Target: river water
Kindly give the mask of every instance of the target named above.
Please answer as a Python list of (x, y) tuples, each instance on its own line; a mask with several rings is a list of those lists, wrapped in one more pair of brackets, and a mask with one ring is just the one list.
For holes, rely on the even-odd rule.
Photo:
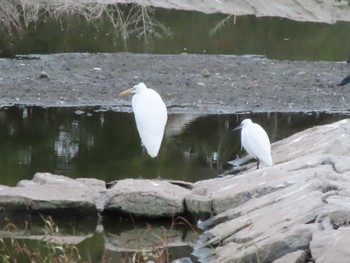
[(119, 179), (128, 178), (162, 178), (194, 182), (203, 179), (213, 178), (220, 175), (229, 168), (227, 162), (245, 154), (241, 150), (239, 132), (232, 131), (244, 118), (250, 118), (261, 125), (268, 132), (271, 142), (285, 138), (297, 132), (313, 126), (333, 122), (347, 117), (343, 114), (319, 113), (243, 113), (214, 115), (172, 114), (169, 117), (162, 146), (158, 158), (151, 159), (141, 145), (132, 113), (117, 112), (112, 109), (96, 108), (68, 108), (10, 107), (0, 109), (0, 141), (1, 145), (0, 164), (0, 184), (15, 185), (22, 179), (31, 179), (36, 172), (49, 172), (76, 178), (82, 177), (97, 178), (108, 182)]
[[(267, 17), (243, 16), (237, 17), (220, 14), (208, 14), (192, 11), (144, 7), (132, 5), (112, 5), (96, 19), (89, 18), (85, 13), (73, 15), (67, 11), (68, 14), (53, 18), (54, 11), (58, 14), (60, 10), (53, 10), (52, 13), (44, 12), (30, 20), (27, 27), (23, 25), (21, 29), (14, 27), (6, 27), (6, 23), (0, 21), (0, 57), (12, 57), (18, 54), (45, 54), (67, 52), (127, 52), (169, 54), (189, 53), (204, 54), (232, 54), (236, 55), (249, 54), (264, 55), (272, 59), (303, 60), (320, 60), (339, 61), (346, 60), (349, 55), (350, 37), (348, 33), (350, 22), (338, 22), (334, 24), (329, 24), (293, 21), (276, 17)], [(148, 19), (140, 22), (138, 18), (142, 14), (146, 14)], [(12, 16), (22, 15), (17, 13)]]

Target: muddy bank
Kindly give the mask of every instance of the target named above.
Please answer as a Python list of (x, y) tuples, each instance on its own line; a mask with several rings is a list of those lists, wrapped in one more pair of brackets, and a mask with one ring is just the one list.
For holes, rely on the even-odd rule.
[(121, 98), (117, 96), (120, 91), (141, 81), (158, 91), (166, 102), (170, 112), (193, 112), (210, 113), (250, 111), (257, 112), (271, 112), (328, 111), (345, 112), (349, 110), (350, 93), (347, 86), (341, 88), (336, 85), (350, 72), (349, 67), (345, 62), (278, 61), (256, 56), (188, 55), (156, 55), (123, 53), (105, 54), (75, 54), (34, 55), (20, 59), (0, 59), (0, 105), (34, 105), (47, 107), (54, 106), (99, 106), (112, 107), (119, 111), (130, 111), (131, 98)]

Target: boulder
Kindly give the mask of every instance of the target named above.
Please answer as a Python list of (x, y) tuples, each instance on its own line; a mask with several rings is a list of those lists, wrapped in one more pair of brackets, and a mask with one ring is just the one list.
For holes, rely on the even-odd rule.
[(163, 180), (124, 179), (119, 181), (107, 191), (106, 196), (107, 197), (105, 207), (105, 212), (115, 212), (126, 215), (132, 215), (142, 217), (158, 218), (159, 217), (171, 217), (177, 215), (181, 215), (185, 214), (185, 203), (184, 205), (185, 196), (189, 194), (191, 190), (170, 183), (170, 182)]
[(71, 179), (67, 177), (48, 173), (38, 173), (34, 175), (33, 180), (26, 180), (20, 181), (16, 187), (8, 187), (2, 186), (2, 191), (0, 191), (0, 205), (2, 209), (9, 212), (14, 211), (43, 212), (61, 212), (65, 210), (68, 210), (74, 213), (86, 215), (92, 215), (103, 209), (104, 199), (104, 193), (106, 189), (104, 181), (93, 179)]
[(319, 126), (303, 131), (272, 145), (272, 152), (274, 163), (272, 167), (262, 166), (258, 171), (253, 163), (250, 169), (241, 173), (195, 183), (191, 192), (185, 199), (188, 211), (197, 216), (212, 214), (213, 216), (200, 223), (200, 227), (206, 230), (201, 236), (196, 246), (195, 253), (203, 262), (276, 262), (298, 262), (299, 255), (304, 255), (305, 260), (327, 263), (335, 262), (334, 255), (339, 255), (343, 258), (336, 262), (345, 262), (349, 255), (350, 251), (346, 246), (345, 240), (350, 237), (347, 232), (350, 221), (350, 158), (348, 154), (350, 150), (350, 120), (343, 120), (330, 125)]
[(114, 182), (114, 185), (107, 190), (105, 181), (95, 179), (85, 178), (72, 179), (61, 175), (56, 175), (48, 173), (36, 173), (32, 180), (23, 180), (18, 183), (16, 187), (0, 186), (0, 205), (2, 209), (8, 212), (55, 212), (59, 213), (63, 210), (69, 210), (74, 213), (88, 215), (93, 215), (104, 212), (115, 212), (121, 215), (133, 215), (141, 217), (157, 218), (162, 217), (171, 217), (177, 215), (184, 215), (186, 211), (184, 203), (185, 196), (189, 194), (192, 184), (178, 181), (152, 180), (141, 180), (127, 179)]

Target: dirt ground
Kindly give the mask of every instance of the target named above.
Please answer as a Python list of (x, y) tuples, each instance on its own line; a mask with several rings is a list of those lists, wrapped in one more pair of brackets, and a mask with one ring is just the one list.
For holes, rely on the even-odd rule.
[(350, 85), (338, 88), (337, 84), (350, 72), (350, 66), (344, 62), (328, 62), (282, 61), (270, 60), (263, 57), (253, 56), (191, 55), (187, 54), (175, 55), (159, 55), (116, 53), (82, 54), (75, 53), (71, 54), (34, 55), (20, 59), (0, 59), (0, 106), (15, 105), (62, 106), (102, 106), (120, 111), (130, 111), (131, 97), (117, 97), (120, 91), (142, 81), (149, 87), (153, 88), (161, 94), (170, 112), (219, 113), (230, 113), (246, 111), (257, 112), (307, 112), (311, 111), (348, 112), (350, 108)]

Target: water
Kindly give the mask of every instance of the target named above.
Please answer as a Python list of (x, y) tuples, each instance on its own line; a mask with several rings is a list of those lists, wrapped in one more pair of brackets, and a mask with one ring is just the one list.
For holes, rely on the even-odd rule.
[[(230, 17), (222, 14), (204, 14), (199, 12), (148, 8), (142, 9), (134, 5), (120, 5), (109, 8), (109, 13), (114, 20), (112, 24), (110, 16), (105, 13), (98, 19), (87, 21), (82, 14), (63, 15), (54, 18), (44, 11), (37, 22), (28, 22), (28, 26), (20, 29), (12, 28), (10, 32), (5, 23), (0, 24), (0, 57), (11, 57), (17, 54), (45, 54), (63, 52), (129, 52), (167, 54), (189, 53), (204, 54), (256, 54), (265, 55), (269, 58), (295, 60), (326, 60), (335, 61), (344, 60), (349, 56), (350, 36), (348, 32), (350, 22), (338, 22), (332, 25), (328, 24), (301, 22), (272, 17), (257, 18), (253, 16)], [(146, 11), (150, 18), (145, 24), (137, 23), (137, 18), (141, 11)], [(146, 32), (142, 30), (144, 25), (148, 28)], [(125, 18), (130, 15), (129, 19)]]
[(170, 114), (161, 149), (158, 157), (152, 160), (142, 148), (132, 113), (124, 113), (98, 108), (51, 108), (29, 107), (11, 107), (0, 109), (0, 142), (1, 146), (0, 159), (0, 184), (15, 185), (22, 179), (31, 179), (36, 172), (49, 172), (75, 178), (83, 177), (98, 178), (107, 182), (125, 178), (160, 178), (190, 181), (194, 182), (202, 179), (214, 178), (228, 169), (226, 162), (233, 159), (237, 156), (245, 154), (240, 150), (240, 133), (231, 131), (244, 119), (248, 117), (261, 124), (267, 131), (272, 142), (279, 140), (304, 129), (316, 125), (333, 122), (347, 116), (342, 114), (312, 113), (308, 114), (296, 113), (223, 114), (217, 115)]
[[(2, 240), (1, 247), (1, 256), (6, 255), (10, 255), (11, 260), (16, 258), (19, 262), (30, 262), (28, 258), (35, 258), (35, 255), (31, 255), (26, 251), (40, 251), (39, 255), (43, 257), (52, 257), (57, 247), (62, 247), (67, 255), (75, 258), (75, 262), (132, 262), (132, 257), (136, 255), (139, 257), (153, 254), (155, 255), (168, 254), (171, 260), (179, 258), (185, 255), (190, 256), (194, 244), (198, 236), (197, 230), (191, 228), (180, 220), (174, 224), (171, 220), (153, 221), (148, 221), (128, 218), (104, 217), (102, 222), (97, 222), (96, 218), (86, 217), (82, 218), (76, 217), (66, 213), (64, 216), (49, 216), (33, 214), (29, 215), (25, 213), (17, 214), (7, 214), (1, 213), (0, 217), (1, 233)], [(78, 251), (81, 258), (82, 259), (78, 261), (75, 251)], [(51, 241), (47, 244), (45, 241)], [(65, 262), (74, 262), (67, 260)], [(28, 246), (29, 250), (25, 250)]]

